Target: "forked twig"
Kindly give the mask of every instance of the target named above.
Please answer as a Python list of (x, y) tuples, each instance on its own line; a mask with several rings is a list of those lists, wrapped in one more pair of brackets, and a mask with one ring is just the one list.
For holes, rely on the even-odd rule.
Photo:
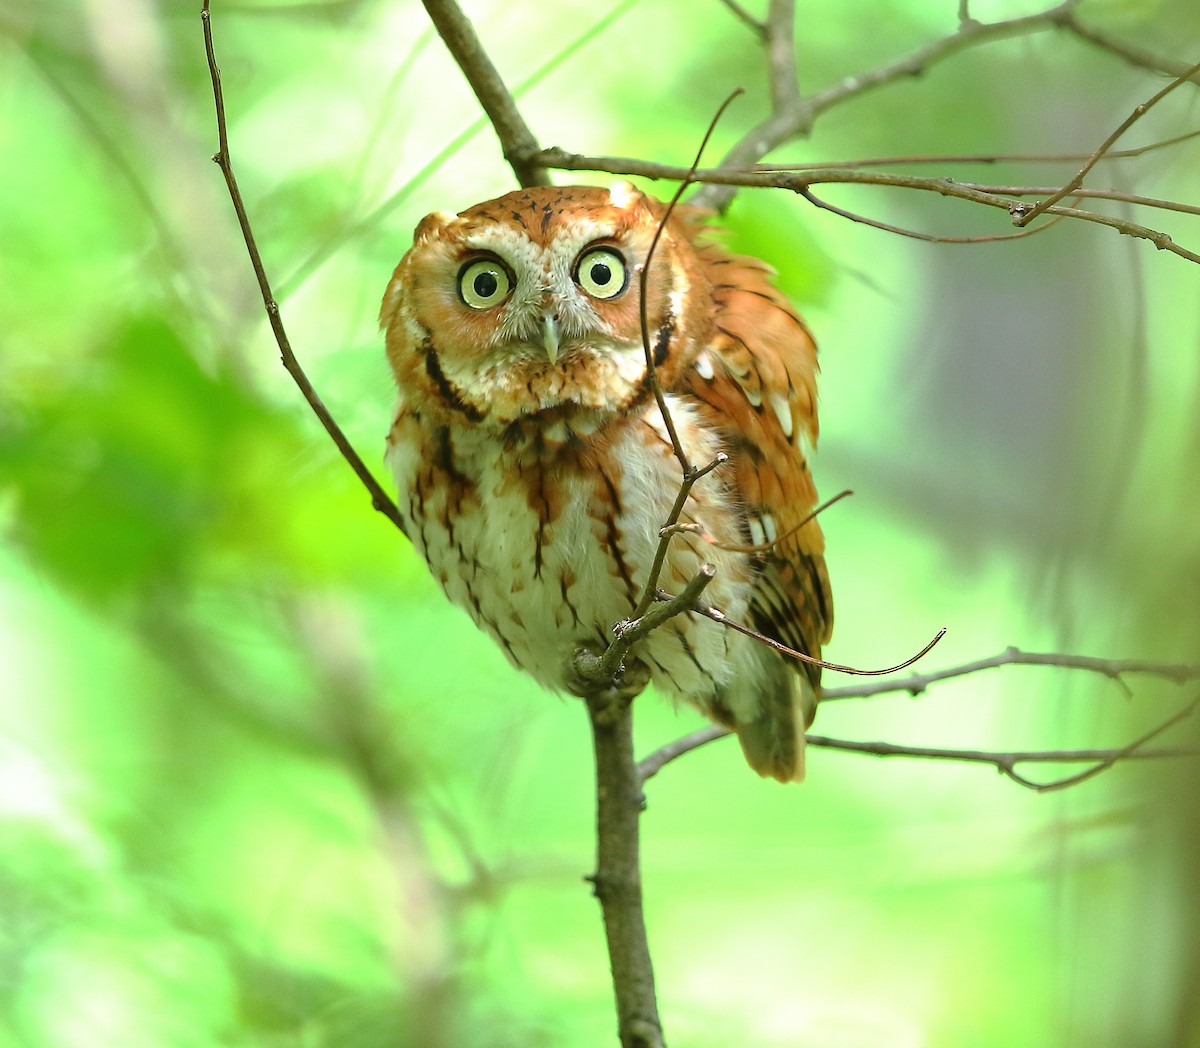
[(234, 172), (229, 148), (227, 125), (220, 74), (215, 55), (208, 0), (203, 0), (201, 15), (207, 62), (213, 91), (218, 137), (218, 152), (211, 157), (221, 169), (263, 300), (268, 319), (279, 349), (282, 363), (342, 455), (371, 495), (373, 507), (384, 515), (403, 533), (404, 524), (396, 503), (383, 489), (353, 447), (316, 392), (294, 354), (266, 273)]
[[(1079, 784), (1128, 759), (1161, 759), (1200, 756), (1200, 748), (1183, 746), (1146, 749), (1147, 744), (1193, 714), (1200, 704), (1197, 699), (1127, 745), (1119, 748), (1095, 748), (1066, 750), (1000, 751), (912, 746), (876, 741), (867, 742), (814, 735), (807, 735), (808, 746), (882, 757), (892, 756), (991, 765), (1016, 784), (1041, 794)], [(659, 748), (640, 761), (638, 767), (643, 782), (654, 776), (668, 764), (694, 750), (733, 733), (729, 729), (716, 725), (711, 725), (681, 737)], [(1045, 782), (1029, 779), (1015, 769), (1023, 763), (1052, 763), (1065, 764), (1086, 762), (1092, 765), (1080, 772)]]
[(1138, 105), (1122, 123), (1107, 137), (1073, 177), (1058, 190), (1029, 209), (1014, 217), (1014, 224), (1023, 227), (1081, 186), (1085, 177), (1118, 139), (1153, 107), (1168, 95), (1200, 72), (1200, 63), (1195, 63), (1145, 102)]

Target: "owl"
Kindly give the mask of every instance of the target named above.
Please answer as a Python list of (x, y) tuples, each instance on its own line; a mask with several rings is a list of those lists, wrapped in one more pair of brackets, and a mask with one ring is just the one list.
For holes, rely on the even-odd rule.
[[(638, 601), (682, 475), (650, 383), (641, 333), (639, 273), (667, 208), (625, 182), (611, 187), (530, 187), (455, 213), (435, 212), (421, 221), (386, 290), (380, 316), (399, 401), (385, 450), (408, 534), (448, 598), (494, 639), (512, 663), (551, 690), (570, 690), (568, 667), (579, 648), (602, 649)], [(683, 207), (667, 220), (647, 273), (646, 305), (655, 370), (681, 443), (691, 463), (706, 464), (723, 451), (729, 459), (694, 484), (680, 521), (693, 527), (673, 536), (658, 585), (677, 593), (705, 562), (717, 569), (703, 599), (728, 617), (815, 657), (830, 635), (832, 609), (814, 488), (804, 449), (817, 438), (815, 345), (805, 325), (771, 281), (766, 264), (728, 253), (706, 235), (706, 214)], [(678, 616), (640, 642), (633, 653), (657, 691), (682, 700), (736, 733), (750, 767), (780, 781), (800, 780), (804, 771), (804, 735), (819, 693), (819, 670), (695, 613)]]

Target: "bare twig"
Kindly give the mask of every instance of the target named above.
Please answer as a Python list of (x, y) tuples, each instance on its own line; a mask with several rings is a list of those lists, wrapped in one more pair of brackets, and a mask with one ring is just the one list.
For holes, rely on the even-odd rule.
[[(1164, 57), (1126, 43), (1085, 25), (1078, 20), (1073, 11), (1069, 11), (1059, 18), (1058, 25), (1080, 39), (1123, 60), (1133, 66), (1175, 77), (1181, 76), (1187, 68), (1187, 63)], [(1190, 78), (1192, 83), (1200, 85), (1200, 76), (1193, 73)]]
[(764, 24), (760, 22), (736, 0), (719, 0), (723, 5), (740, 21), (753, 31), (760, 40), (765, 39), (766, 31)]
[[(759, 36), (765, 51), (771, 107), (769, 116), (744, 135), (725, 158), (724, 164), (748, 162), (759, 159), (772, 149), (776, 141), (807, 133), (812, 119), (808, 106), (799, 91), (795, 44), (795, 0), (770, 0), (766, 21), (759, 26)], [(731, 190), (724, 199), (724, 192), (705, 185), (692, 200), (697, 206), (721, 210), (732, 196)], [(746, 154), (745, 158), (740, 157), (739, 148)]]
[(388, 496), (352, 446), (312, 386), (294, 354), (284, 327), (279, 308), (271, 289), (235, 176), (229, 149), (227, 126), (219, 68), (216, 62), (208, 0), (204, 0), (201, 15), (207, 61), (213, 91), (218, 137), (218, 151), (212, 158), (222, 171), (263, 300), (266, 313), (280, 352), (282, 363), (332, 440), (370, 494), (373, 507), (384, 515), (403, 532), (403, 521), (395, 502)]
[[(753, 164), (785, 143), (808, 134), (816, 118), (826, 110), (854, 99), (867, 92), (904, 78), (919, 75), (935, 64), (961, 51), (1000, 39), (1022, 36), (1061, 26), (1080, 0), (1065, 0), (1057, 5), (1044, 11), (991, 23), (982, 23), (970, 18), (960, 18), (957, 31), (930, 43), (905, 56), (863, 74), (847, 78), (811, 95), (803, 96), (797, 92), (784, 108), (773, 107), (770, 115), (744, 135), (724, 157), (721, 167), (736, 168)], [(735, 194), (734, 183), (727, 183), (721, 188), (706, 187), (696, 194), (694, 203), (722, 211)], [(773, 101), (777, 96), (774, 87), (782, 72), (772, 66)], [(790, 75), (793, 82), (798, 78), (793, 67)]]
[(933, 243), (956, 244), (976, 244), (1019, 239), (1034, 235), (1050, 228), (1062, 220), (1063, 216), (1056, 216), (1041, 224), (1010, 233), (969, 236), (953, 236), (927, 233), (899, 226), (866, 216), (832, 204), (813, 193), (811, 189), (801, 190), (801, 195), (816, 207), (853, 222), (908, 238)]
[(1200, 71), (1200, 63), (1196, 63), (1145, 102), (1138, 105), (1128, 117), (1107, 137), (1073, 177), (1058, 190), (1013, 220), (1016, 225), (1024, 226), (1081, 186), (1084, 178), (1118, 139), (1122, 135), (1154, 106)]
[(1140, 674), (1169, 680), (1177, 684), (1200, 678), (1200, 665), (1175, 664), (1144, 660), (1120, 660), (1068, 654), (1025, 652), (1013, 646), (998, 654), (928, 674), (917, 674), (891, 681), (882, 681), (825, 690), (821, 701), (856, 698), (866, 698), (889, 692), (906, 692), (913, 696), (919, 695), (934, 683), (991, 669), (1012, 665), (1056, 667), (1100, 674), (1123, 685), (1123, 676), (1130, 674)]
[[(875, 756), (892, 756), (960, 762), (990, 764), (1021, 786), (1042, 793), (1077, 784), (1102, 772), (1127, 759), (1158, 759), (1200, 756), (1200, 750), (1193, 747), (1166, 747), (1147, 749), (1146, 744), (1194, 713), (1200, 702), (1199, 698), (1125, 747), (1026, 751), (999, 751), (911, 746), (876, 741), (867, 742), (814, 735), (807, 735), (807, 745)], [(709, 743), (732, 734), (729, 729), (716, 725), (710, 725), (675, 740), (652, 752), (637, 765), (644, 783), (668, 764), (682, 756)], [(1035, 782), (1017, 772), (1015, 767), (1024, 763), (1076, 763), (1087, 762), (1092, 766), (1078, 773), (1048, 782)]]
[[(1200, 215), (1200, 206), (1158, 198), (1147, 197), (1119, 190), (1101, 189), (1093, 189), (1082, 187), (1077, 189), (1070, 195), (1075, 199), (1095, 199), (1176, 212), (1183, 214)], [(963, 187), (999, 196), (1014, 196), (1039, 195), (1056, 191), (1055, 187), (1034, 186), (998, 185), (982, 183), (960, 182)]]
[[(998, 164), (1002, 163), (1037, 164), (1080, 162), (1087, 160), (1094, 153), (997, 153), (975, 154), (949, 153), (945, 154), (921, 154), (871, 157), (852, 160), (841, 160), (834, 163), (813, 163), (755, 164), (752, 169), (762, 171), (802, 171), (833, 166), (841, 168), (884, 167), (920, 164), (921, 165)], [(1136, 147), (1109, 151), (1099, 159), (1107, 161), (1135, 158), (1200, 137), (1200, 128)]]
[[(944, 627), (940, 628), (933, 638), (917, 653), (898, 664), (884, 668), (871, 670), (852, 667), (823, 660), (792, 648), (754, 629), (731, 619), (718, 609), (698, 602), (693, 603), (690, 610), (724, 626), (769, 646), (784, 656), (836, 672), (860, 676), (883, 676), (891, 674), (912, 665), (929, 653), (941, 640), (948, 630)], [(678, 598), (664, 591), (658, 591), (656, 598), (673, 605)]]
[[(585, 157), (547, 149), (540, 156), (547, 165), (572, 170), (600, 170), (618, 174), (671, 179), (689, 177), (690, 181), (729, 186), (750, 186), (785, 189), (803, 195), (812, 184), (843, 183), (887, 186), (929, 192), (980, 204), (1007, 212), (1015, 221), (1032, 209), (1034, 205), (1007, 195), (983, 191), (968, 184), (949, 179), (848, 168), (814, 168), (799, 172), (764, 170), (756, 167), (699, 169), (689, 175), (683, 168), (627, 158)], [(1055, 205), (1044, 209), (1045, 214), (1058, 215), (1115, 229), (1122, 234), (1149, 241), (1158, 249), (1168, 251), (1192, 262), (1200, 263), (1200, 254), (1176, 244), (1168, 234), (1141, 224), (1083, 209)], [(1127, 195), (1111, 191), (1106, 199), (1125, 199)]]
[(670, 619), (690, 610), (699, 596), (715, 576), (715, 570), (709, 565), (703, 565), (677, 598), (659, 604), (626, 620), (619, 622), (612, 627), (614, 639), (599, 656), (583, 647), (574, 653), (569, 671), (576, 684), (575, 689), (585, 696), (595, 690), (609, 690), (618, 685), (625, 673), (628, 654), (634, 645)]
[(531, 158), (538, 152), (537, 142), (514, 103), (513, 99), (467, 18), (454, 0), (422, 0), (428, 15), (465, 76), (495, 130), (505, 156), (522, 186), (549, 185), (546, 169)]
[[(663, 390), (657, 374), (657, 354), (667, 352), (667, 344), (651, 346), (647, 301), (648, 278), (654, 255), (661, 237), (682, 194), (690, 183), (690, 175), (697, 169), (709, 140), (724, 111), (743, 91), (739, 87), (724, 100), (712, 118), (691, 165), (668, 204), (658, 224), (644, 260), (639, 264), (639, 322), (648, 380), (675, 455), (682, 471), (681, 485), (672, 509), (660, 529), (658, 546), (633, 617), (637, 619), (645, 615), (654, 601), (659, 578), (673, 534), (673, 526), (678, 522), (692, 488), (697, 481), (727, 460), (727, 455), (720, 453), (704, 467), (693, 466), (680, 440)], [(668, 328), (659, 340), (669, 339), (672, 333)]]
[[(1040, 793), (1056, 790), (1081, 783), (1128, 759), (1156, 759), (1200, 756), (1200, 750), (1190, 747), (1176, 747), (1145, 749), (1145, 744), (1191, 715), (1200, 703), (1196, 700), (1125, 747), (1101, 749), (1019, 751), (1008, 752), (895, 745), (882, 742), (862, 742), (809, 735), (808, 745), (877, 756), (893, 756), (961, 762), (990, 764), (1018, 785)], [(1030, 779), (1017, 771), (1017, 766), (1024, 763), (1075, 763), (1088, 762), (1091, 766), (1083, 771), (1057, 779), (1041, 782)]]
[[(1124, 676), (1133, 674), (1157, 677), (1179, 685), (1200, 678), (1200, 664), (1178, 664), (1147, 660), (1116, 660), (1069, 654), (1026, 652), (1012, 646), (999, 654), (927, 674), (914, 674), (903, 678), (823, 690), (821, 702), (868, 697), (903, 691), (915, 697), (935, 683), (1000, 667), (1018, 665), (1059, 668), (1102, 675), (1116, 682), (1129, 695)], [(943, 750), (878, 743), (853, 742), (809, 736), (810, 744), (887, 756), (908, 756), (990, 763), (999, 767), (1007, 762), (1006, 775), (1017, 764), (1029, 761), (1094, 762), (1104, 765), (1083, 773), (1087, 778), (1125, 757), (1165, 757), (1193, 755), (1194, 751), (1180, 748), (1148, 750), (1141, 748), (1157, 734), (1191, 713), (1196, 703), (1129, 746), (1119, 749), (1097, 749), (1002, 753), (968, 750)], [(714, 724), (679, 738), (651, 753), (638, 764), (644, 781), (683, 754), (731, 733), (728, 729)], [(1036, 785), (1010, 774), (1011, 778), (1035, 789)]]

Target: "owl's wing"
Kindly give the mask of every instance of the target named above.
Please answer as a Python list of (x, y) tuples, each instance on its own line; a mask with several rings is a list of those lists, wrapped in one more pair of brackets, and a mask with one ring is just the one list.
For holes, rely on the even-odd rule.
[[(818, 500), (803, 448), (817, 439), (815, 343), (802, 321), (770, 280), (771, 270), (758, 260), (729, 255), (718, 246), (701, 241), (695, 244), (713, 291), (714, 332), (684, 380), (685, 388), (698, 399), (710, 422), (722, 432), (731, 459), (726, 474), (743, 502), (748, 546), (774, 545), (755, 555), (759, 569), (751, 596), (751, 626), (786, 645), (817, 657), (832, 629), (832, 600), (824, 559), (824, 538), (818, 521), (809, 518)], [(793, 661), (794, 668), (806, 674), (815, 691), (821, 674), (818, 667)]]

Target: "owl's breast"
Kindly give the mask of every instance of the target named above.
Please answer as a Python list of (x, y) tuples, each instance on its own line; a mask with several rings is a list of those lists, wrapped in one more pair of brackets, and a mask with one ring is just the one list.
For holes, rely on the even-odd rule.
[[(558, 443), (540, 436), (506, 442), (486, 427), (424, 426), (419, 418), (401, 412), (389, 436), (388, 461), (396, 477), (408, 532), (446, 594), (495, 639), (512, 661), (549, 688), (562, 688), (565, 664), (580, 644), (607, 644), (612, 624), (628, 616), (637, 603), (659, 542), (659, 531), (679, 491), (680, 470), (655, 410), (611, 421), (591, 434)], [(719, 478), (706, 478), (697, 484), (681, 518), (702, 533), (675, 537), (659, 585), (678, 590), (707, 561), (718, 568), (709, 598), (735, 616), (745, 608), (751, 571), (746, 555), (728, 550), (742, 542), (737, 506)], [(655, 633), (639, 652), (661, 687), (699, 701), (728, 676), (728, 639), (717, 624), (688, 616)], [(709, 460), (720, 449), (715, 434), (704, 430), (685, 404), (671, 409), (677, 426), (696, 462)]]

